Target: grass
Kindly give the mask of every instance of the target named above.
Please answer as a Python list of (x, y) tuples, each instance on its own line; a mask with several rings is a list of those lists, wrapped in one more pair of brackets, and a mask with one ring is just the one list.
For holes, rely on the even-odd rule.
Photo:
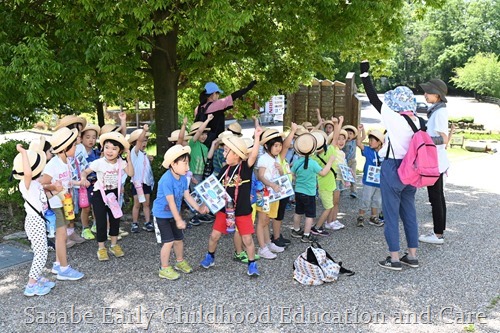
[(465, 325), (464, 330), (466, 332), (475, 332), (475, 326), (474, 324), (470, 324), (466, 326)]

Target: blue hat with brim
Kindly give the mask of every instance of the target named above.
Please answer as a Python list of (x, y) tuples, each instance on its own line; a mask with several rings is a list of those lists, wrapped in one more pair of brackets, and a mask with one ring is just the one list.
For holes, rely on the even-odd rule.
[(388, 107), (394, 111), (399, 112), (410, 111), (414, 113), (416, 112), (416, 108), (417, 104), (416, 99), (412, 91), (407, 87), (403, 86), (399, 86), (392, 90), (389, 91), (384, 94), (384, 102)]
[(223, 93), (223, 92), (218, 86), (218, 85), (213, 82), (210, 82), (206, 83), (205, 87), (204, 87), (208, 95), (210, 95), (216, 92)]

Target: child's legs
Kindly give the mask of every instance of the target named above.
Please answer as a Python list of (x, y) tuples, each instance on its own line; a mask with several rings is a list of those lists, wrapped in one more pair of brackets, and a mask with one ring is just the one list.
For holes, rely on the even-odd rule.
[(293, 223), (294, 221), (293, 227), (295, 230), (299, 230), (300, 228), (301, 219), (303, 215), (304, 214), (298, 215), (300, 214), (295, 213), (293, 219)]
[(334, 205), (332, 191), (323, 190), (319, 190), (319, 196), (321, 200), (324, 210), (320, 216), (317, 223), (316, 224), (317, 227), (322, 227), (325, 222), (327, 221), (332, 209), (333, 209)]
[(177, 240), (173, 242), (174, 251), (176, 258), (176, 260), (180, 262), (181, 261), (183, 260), (183, 240)]
[(111, 216), (111, 213), (107, 207), (104, 202), (100, 191), (95, 191), (92, 197), (91, 201), (92, 207), (94, 212), (97, 232), (96, 239), (99, 245), (99, 248), (104, 248), (104, 243), (107, 239), (108, 219), (108, 211)]
[(340, 191), (337, 186), (337, 191), (336, 189), (333, 193), (333, 198), (334, 206), (330, 214), (329, 218), (330, 222), (337, 220), (339, 211), (340, 192)]
[(209, 241), (208, 250), (210, 253), (214, 253), (216, 250), (218, 242), (222, 234), (220, 231), (213, 229), (209, 238)]
[(309, 234), (312, 226), (313, 224), (314, 219), (310, 217), (306, 217), (305, 221), (304, 234)]
[(34, 255), (32, 263), (29, 274), (29, 282), (34, 284), (41, 275), (46, 263), (48, 254), (46, 235), (46, 229), (45, 222), (39, 216), (31, 215), (27, 215), (25, 222), (25, 230), (28, 237), (31, 243), (31, 247), (33, 251)]
[(169, 265), (169, 260), (172, 247), (174, 243), (173, 240), (172, 242), (164, 243), (161, 249), (160, 253), (161, 267), (164, 268), (168, 267)]
[(67, 221), (65, 220), (64, 215), (62, 208), (52, 208), (56, 216), (56, 235), (55, 239), (56, 249), (56, 262), (59, 262), (61, 266), (65, 267), (68, 265), (67, 260), (66, 246), (67, 236), (67, 229), (66, 225)]
[(254, 260), (255, 251), (255, 247), (253, 241), (252, 235), (253, 235), (255, 231), (253, 225), (251, 214), (241, 216), (236, 216), (236, 225), (238, 229), (241, 234), (241, 238), (247, 252), (249, 260)]
[(309, 234), (312, 226), (314, 222), (314, 218), (316, 217), (316, 211), (315, 196), (308, 196), (307, 199), (307, 204), (305, 208), (305, 215), (306, 217), (304, 230), (304, 234)]
[[(258, 221), (256, 231), (256, 233), (258, 241), (260, 247), (263, 248), (267, 245), (266, 239), (266, 235), (268, 239), (269, 237), (269, 224), (270, 220), (268, 215), (264, 212), (258, 211)], [(267, 230), (267, 235), (266, 232), (266, 228)]]
[(89, 226), (89, 221), (90, 209), (90, 205), (89, 207), (83, 208), (81, 210), (81, 216), (82, 228), (88, 228)]
[(242, 238), (238, 231), (235, 231), (234, 235), (233, 240), (235, 251), (238, 254), (242, 252), (243, 250), (243, 245)]
[(255, 258), (255, 246), (253, 240), (253, 238), (251, 234), (247, 234), (249, 235), (242, 235), (241, 238), (245, 247), (248, 257), (249, 260), (254, 260)]
[(273, 237), (275, 240), (279, 239), (281, 232), (281, 225), (285, 215), (286, 207), (289, 201), (288, 197), (285, 198), (280, 200), (278, 209), (277, 216), (273, 221), (272, 223), (273, 229)]
[[(353, 176), (356, 180), (356, 176), (357, 162), (356, 158), (354, 158), (349, 161), (348, 160), (348, 165), (350, 168)], [(356, 192), (356, 182), (351, 182), (351, 184), (350, 189), (351, 193)]]
[(142, 203), (145, 222), (146, 223), (150, 222), (151, 215), (150, 200), (150, 194), (145, 194), (145, 199), (147, 200), (143, 203)]
[(373, 216), (377, 216), (379, 211), (381, 211), (382, 204), (382, 200), (381, 195), (380, 188), (374, 188), (374, 189), (371, 202), (371, 215)]
[(132, 221), (134, 222), (138, 222), (139, 216), (139, 212), (141, 204), (138, 199), (138, 198), (137, 194), (133, 196), (133, 198), (134, 202), (132, 210)]
[(121, 219), (117, 219), (113, 217), (112, 213), (109, 213), (108, 215), (109, 227), (109, 235), (111, 240), (111, 244), (112, 246), (116, 244), (117, 240), (117, 237), (119, 233), (119, 230)]

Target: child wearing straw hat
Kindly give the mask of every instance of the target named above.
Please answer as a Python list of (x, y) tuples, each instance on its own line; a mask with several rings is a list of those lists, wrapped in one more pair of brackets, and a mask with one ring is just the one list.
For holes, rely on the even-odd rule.
[(357, 222), (357, 227), (364, 227), (364, 216), (367, 209), (371, 209), (371, 215), (368, 223), (371, 225), (380, 227), (385, 224), (379, 220), (378, 213), (382, 206), (382, 201), (380, 189), (380, 169), (381, 161), (378, 153), (382, 147), (384, 140), (384, 134), (377, 130), (373, 130), (368, 133), (369, 144), (365, 145), (362, 143), (366, 137), (364, 126), (361, 123), (358, 128), (361, 135), (357, 139), (357, 144), (366, 160), (364, 165), (362, 183), (363, 181), (362, 202), (358, 213)]
[(126, 134), (127, 129), (126, 122), (126, 113), (124, 112), (119, 112), (118, 115), (120, 121), (120, 125), (112, 124), (106, 124), (102, 126), (100, 133), (100, 135), (105, 134), (111, 132), (116, 132), (121, 133), (124, 137)]
[[(128, 141), (131, 147), (130, 153), (132, 163), (134, 170), (134, 175), (131, 179), (132, 189), (132, 193), (134, 202), (132, 210), (132, 220), (131, 233), (139, 233), (139, 223), (138, 223), (141, 204), (142, 206), (145, 222), (142, 229), (149, 232), (154, 232), (154, 226), (150, 219), (151, 214), (150, 203), (150, 197), (154, 184), (154, 179), (151, 164), (152, 156), (148, 156), (145, 151), (150, 133), (148, 132), (149, 127), (146, 123), (142, 129), (134, 130), (130, 135)], [(138, 194), (138, 190), (141, 195), (140, 197)]]
[[(98, 249), (97, 256), (99, 261), (105, 261), (109, 260), (108, 251), (105, 246), (105, 242), (108, 238), (107, 226), (109, 220), (109, 235), (111, 242), (109, 250), (115, 257), (123, 257), (124, 253), (120, 245), (116, 244), (119, 233), (120, 221), (120, 217), (115, 217), (110, 208), (111, 204), (108, 194), (113, 193), (116, 201), (118, 197), (119, 199), (122, 186), (121, 176), (123, 169), (128, 176), (133, 177), (134, 171), (129, 151), (129, 143), (119, 132), (110, 132), (100, 136), (99, 140), (102, 146), (102, 157), (90, 163), (88, 168), (81, 173), (82, 179), (82, 185), (88, 187), (90, 184), (86, 177), (91, 173), (96, 172), (97, 180), (94, 185), (94, 191), (90, 200), (92, 205), (96, 220)], [(127, 159), (125, 162), (120, 155), (127, 152)]]
[[(162, 244), (160, 255), (161, 265), (159, 272), (159, 277), (171, 280), (176, 280), (181, 276), (175, 270), (185, 273), (192, 273), (192, 268), (184, 258), (183, 231), (187, 226), (181, 215), (180, 211), (183, 199), (187, 201), (192, 207), (201, 213), (206, 213), (208, 210), (206, 206), (199, 206), (189, 193), (186, 175), (189, 169), (189, 162), (191, 149), (189, 146), (175, 145), (166, 151), (162, 165), (167, 170), (162, 176), (158, 184), (158, 193), (153, 205), (152, 211), (154, 216), (154, 222), (157, 229), (157, 241)], [(173, 268), (169, 263), (172, 248), (173, 248), (177, 260)]]
[(38, 180), (46, 164), (46, 154), (42, 151), (35, 151), (25, 150), (20, 143), (15, 147), (19, 153), (14, 159), (13, 163), (12, 178), (20, 180), (19, 189), (25, 201), (24, 206), (26, 213), (25, 224), (24, 226), (34, 254), (32, 264), (29, 273), (29, 279), (24, 291), (24, 295), (29, 296), (40, 296), (48, 294), (55, 285), (55, 283), (43, 277), (42, 272), (46, 264), (48, 253), (46, 237), (46, 230), (44, 214), (48, 207), (48, 200), (42, 185)]
[[(79, 280), (85, 275), (68, 265), (67, 259), (67, 226), (70, 222), (65, 219), (63, 212), (63, 204), (58, 194), (70, 191), (73, 185), (81, 185), (81, 181), (73, 181), (69, 161), (75, 154), (78, 132), (76, 128), (70, 130), (68, 127), (62, 127), (53, 134), (50, 142), (52, 147), (52, 151), (55, 156), (46, 164), (40, 181), (43, 185), (44, 189), (52, 196), (49, 200), (49, 204), (56, 216), (56, 260), (53, 265), (52, 269), (52, 273), (57, 274), (57, 280)], [(68, 245), (75, 245), (72, 240)]]
[(192, 124), (189, 133), (192, 137), (189, 141), (189, 145), (191, 149), (190, 162), (190, 170), (193, 174), (191, 184), (196, 185), (203, 180), (203, 173), (207, 157), (208, 151), (208, 147), (204, 143), (207, 138), (207, 133), (211, 130), (207, 126), (209, 122), (213, 119), (214, 115), (209, 114), (204, 122), (199, 121)]
[[(299, 136), (294, 143), (294, 148), (301, 157), (294, 163), (291, 170), (295, 179), (295, 198), (296, 202), (294, 218), (294, 223), (291, 236), (295, 238), (301, 238), (301, 242), (306, 243), (310, 243), (315, 239), (310, 235), (316, 213), (316, 204), (315, 199), (317, 184), (317, 175), (324, 176), (329, 172), (335, 157), (331, 155), (323, 169), (315, 160), (308, 158), (316, 151), (317, 143), (315, 135), (308, 133)], [(306, 216), (304, 229), (299, 228), (303, 214)]]
[[(357, 142), (356, 138), (358, 137), (358, 131), (356, 127), (351, 125), (346, 125), (341, 128), (346, 131), (348, 135), (345, 145), (342, 149), (346, 156), (347, 164), (351, 170), (354, 177), (356, 176), (356, 169), (357, 165), (356, 158), (356, 152)], [(356, 187), (356, 183), (351, 181), (350, 188), (350, 198), (357, 198)]]
[[(262, 132), (261, 128), (257, 127), (255, 131), (255, 143), (249, 154), (247, 147), (243, 139), (233, 135), (222, 138), (227, 163), (222, 169), (218, 176), (235, 206), (235, 223), (242, 238), (248, 257), (248, 265), (247, 274), (250, 276), (258, 276), (259, 272), (255, 260), (255, 248), (252, 236), (254, 232), (252, 217), (252, 210), (250, 198), (253, 167), (257, 159), (259, 147), (259, 139)], [(227, 234), (226, 217), (226, 212), (224, 208), (217, 213), (209, 240), (208, 251), (201, 263), (201, 266), (207, 269), (215, 264), (215, 253), (218, 242), (222, 234)]]

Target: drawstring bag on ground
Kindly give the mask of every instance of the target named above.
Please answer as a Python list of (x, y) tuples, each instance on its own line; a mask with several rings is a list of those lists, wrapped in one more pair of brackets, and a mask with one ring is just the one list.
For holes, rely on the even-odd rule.
[(330, 255), (316, 242), (313, 242), (302, 254), (298, 256), (293, 265), (293, 278), (303, 285), (320, 285), (324, 283), (335, 282), (338, 278), (339, 274), (345, 274), (349, 276), (355, 273), (342, 267), (341, 268), (342, 262), (336, 263)]

